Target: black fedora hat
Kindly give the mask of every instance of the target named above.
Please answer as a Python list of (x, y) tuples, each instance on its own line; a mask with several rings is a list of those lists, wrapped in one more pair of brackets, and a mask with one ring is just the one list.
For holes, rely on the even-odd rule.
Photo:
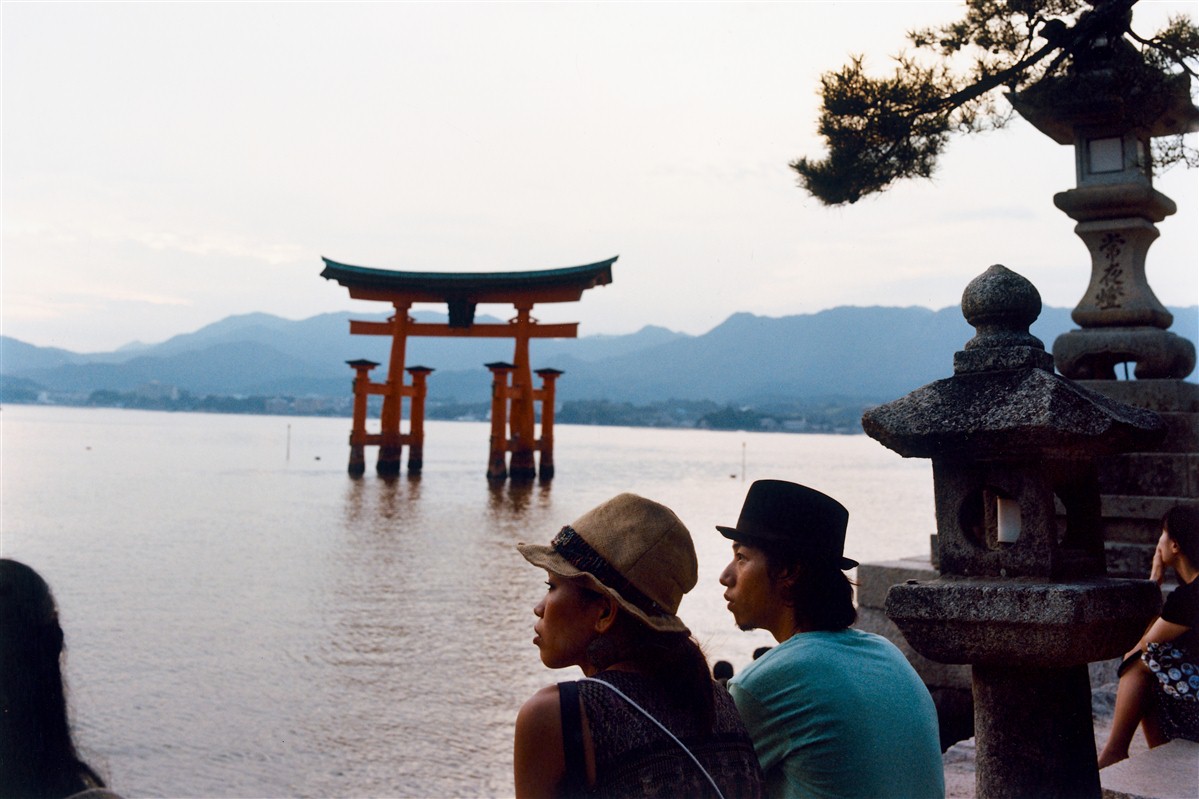
[(843, 570), (859, 566), (858, 562), (842, 556), (849, 511), (836, 500), (818, 491), (799, 484), (777, 480), (758, 480), (749, 487), (736, 527), (716, 526), (726, 538), (754, 546), (763, 546), (793, 554), (833, 559)]

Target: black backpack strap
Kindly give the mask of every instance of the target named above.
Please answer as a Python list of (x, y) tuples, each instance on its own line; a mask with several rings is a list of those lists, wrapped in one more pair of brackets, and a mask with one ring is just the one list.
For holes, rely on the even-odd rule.
[(562, 796), (567, 797), (580, 797), (586, 795), (586, 771), (578, 687), (578, 682), (572, 681), (558, 683), (563, 740), (565, 768)]

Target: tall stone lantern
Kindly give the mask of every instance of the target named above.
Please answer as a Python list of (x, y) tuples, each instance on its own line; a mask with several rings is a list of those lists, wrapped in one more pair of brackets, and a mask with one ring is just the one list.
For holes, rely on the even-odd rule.
[[(1086, 47), (1076, 50), (1068, 73), (1008, 97), (1017, 111), (1056, 143), (1074, 146), (1077, 187), (1054, 195), (1055, 205), (1076, 221), (1075, 231), (1089, 250), (1091, 267), (1088, 288), (1071, 315), (1078, 328), (1060, 335), (1051, 347), (1058, 372), (1105, 396), (1162, 414), (1170, 433), (1157, 445), (1103, 458), (1099, 466), (1108, 567), (1111, 575), (1141, 577), (1148, 574), (1163, 512), (1177, 504), (1199, 505), (1199, 385), (1185, 380), (1197, 364), (1192, 342), (1169, 331), (1174, 319), (1151, 290), (1146, 275), (1146, 253), (1159, 235), (1157, 224), (1176, 212), (1175, 202), (1154, 189), (1150, 146), (1153, 138), (1190, 132), (1199, 128), (1199, 110), (1191, 101), (1188, 75), (1168, 74), (1149, 64), (1125, 37), (1132, 11), (1108, 0), (1092, 0), (1094, 22)], [(1163, 267), (1195, 271), (1195, 263), (1167, 264)], [(1193, 223), (1175, 233), (1194, 236)], [(1121, 371), (1136, 380), (1116, 379)]]
[(1028, 280), (997, 264), (970, 283), (963, 294), (962, 311), (977, 333), (954, 358), (954, 374), (864, 414), (865, 432), (902, 456), (932, 458), (941, 577), (892, 586), (886, 598), (886, 611), (915, 651), (937, 662), (971, 665), (977, 758), (977, 797), (1100, 797), (1087, 662), (1117, 657), (1133, 645), (1160, 607), (1157, 585), (1147, 580), (1118, 580), (1106, 578), (1096, 456), (1151, 443), (1165, 432), (1159, 415), (1107, 399), (1053, 373), (1051, 357), (1028, 329), (1042, 309), (1039, 294)]
[[(1056, 142), (1074, 146), (1077, 187), (1054, 195), (1055, 205), (1078, 223), (1074, 229), (1091, 253), (1091, 282), (1071, 317), (1081, 328), (1058, 337), (1052, 348), (1058, 371), (1073, 379), (1114, 379), (1117, 364), (1134, 362), (1137, 379), (1182, 379), (1196, 367), (1195, 347), (1187, 340), (1168, 331), (1174, 319), (1150, 289), (1145, 270), (1146, 252), (1159, 235), (1156, 224), (1177, 211), (1176, 203), (1153, 188), (1150, 139), (1199, 130), (1199, 110), (1191, 102), (1187, 74), (1170, 75), (1148, 64), (1123, 35), (1130, 21), (1131, 9), (1121, 14), (1110, 14), (1106, 28), (1096, 31), (1075, 58), (1067, 74), (1009, 96), (1015, 110)], [(1091, 0), (1098, 10), (1107, 0)]]

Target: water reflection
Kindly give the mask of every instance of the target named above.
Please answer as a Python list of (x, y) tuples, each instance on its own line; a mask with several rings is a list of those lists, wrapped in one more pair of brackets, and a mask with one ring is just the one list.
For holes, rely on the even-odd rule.
[(536, 502), (541, 509), (549, 507), (551, 495), (551, 483), (547, 481), (536, 482), (532, 481), (488, 481), (489, 504), (493, 517), (498, 517), (506, 510), (510, 510), (519, 516), (529, 508), (531, 503)]
[(460, 479), (436, 484), (398, 480), (348, 481), (344, 489), (341, 538), (334, 551), (328, 596), (322, 611), (328, 620), (328, 637), (318, 655), (337, 703), (321, 709), (319, 744), (343, 763), (328, 785), (307, 786), (314, 793), (358, 792), (413, 796), (472, 796), (510, 793), (508, 766), (495, 767), (508, 757), (512, 722), (520, 697), (531, 690), (514, 687), (513, 674), (529, 672), (531, 627), (537, 579), (511, 546), (549, 509), (549, 487), (523, 483), (488, 486), (485, 481)]
[(124, 796), (511, 796), (511, 726), (520, 703), (542, 685), (576, 675), (545, 670), (532, 643), (533, 607), (544, 591), (543, 574), (515, 552), (517, 541), (547, 543), (562, 526), (620, 491), (632, 490), (674, 508), (695, 535), (701, 584), (683, 600), (682, 615), (713, 656), (743, 667), (760, 640), (732, 626), (716, 579), (730, 552), (713, 526), (734, 520), (747, 485), (728, 476), (740, 468), (743, 441), (749, 439), (749, 475), (807, 481), (843, 500), (852, 513), (847, 553), (864, 561), (925, 552), (933, 518), (928, 462), (903, 461), (864, 438), (562, 427), (556, 480), (487, 484), (479, 456), (484, 424), (431, 422), (427, 431), (436, 444), (421, 478), (349, 478), (340, 458), (307, 459), (302, 452), (345, 452), (344, 419), (295, 420), (291, 464), (276, 445), (279, 419), (15, 406), (5, 409), (4, 525), (6, 554), (36, 565), (54, 586), (71, 635), (70, 676), (81, 742)]

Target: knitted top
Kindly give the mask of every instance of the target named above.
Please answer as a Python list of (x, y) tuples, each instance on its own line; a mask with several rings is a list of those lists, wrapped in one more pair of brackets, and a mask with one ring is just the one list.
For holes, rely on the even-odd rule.
[[(581, 681), (577, 684), (590, 731), (596, 766), (596, 783), (584, 795), (609, 799), (639, 797), (716, 797), (710, 782), (677, 743), (617, 693), (593, 682)], [(724, 687), (713, 682), (715, 721), (712, 731), (702, 730), (696, 710), (672, 703), (651, 677), (629, 672), (605, 671), (594, 677), (619, 689), (657, 719), (691, 751), (715, 781), (726, 799), (759, 799), (764, 796), (762, 775), (752, 744), (734, 704)], [(571, 731), (564, 729), (564, 742), (570, 747)]]

